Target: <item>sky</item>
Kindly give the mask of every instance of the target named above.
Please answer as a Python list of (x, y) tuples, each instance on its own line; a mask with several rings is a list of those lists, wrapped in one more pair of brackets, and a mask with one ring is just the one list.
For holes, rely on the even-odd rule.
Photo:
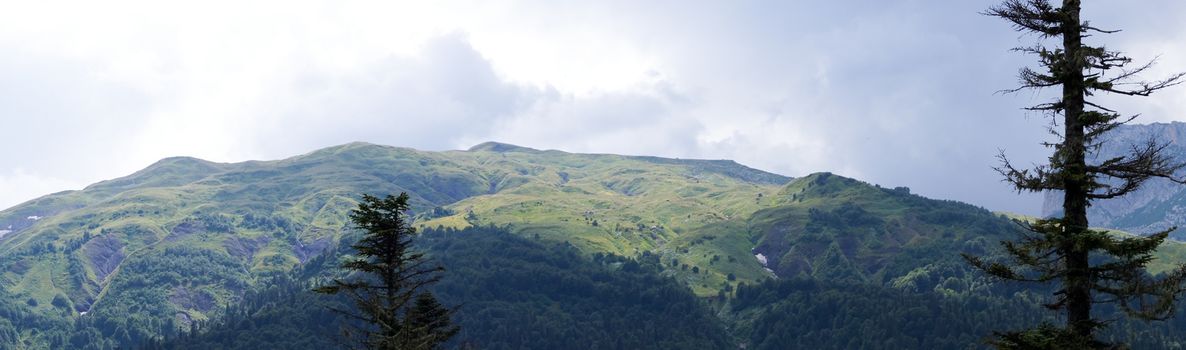
[[(1020, 109), (1049, 99), (1049, 92), (996, 93), (1016, 86), (1015, 72), (1034, 60), (1008, 49), (1037, 43), (1041, 38), (1014, 32), (1006, 22), (979, 14), (996, 1), (869, 0), (865, 1), (307, 1), (0, 1), (0, 209), (47, 194), (129, 174), (167, 156), (191, 156), (219, 162), (279, 159), (353, 141), (435, 150), (463, 149), (490, 140), (541, 149), (728, 160), (791, 177), (827, 171), (887, 186), (908, 186), (918, 195), (969, 202), (993, 210), (1039, 214), (1041, 196), (1017, 194), (992, 170), (1002, 149), (1018, 165), (1044, 161), (1047, 119)], [(1089, 39), (1141, 59), (1160, 58), (1149, 79), (1186, 69), (1186, 2), (1166, 0), (1131, 2), (1088, 0), (1083, 16), (1097, 26), (1125, 31)], [(1146, 98), (1103, 98), (1123, 112), (1141, 114), (1140, 123), (1186, 121), (1186, 86)]]

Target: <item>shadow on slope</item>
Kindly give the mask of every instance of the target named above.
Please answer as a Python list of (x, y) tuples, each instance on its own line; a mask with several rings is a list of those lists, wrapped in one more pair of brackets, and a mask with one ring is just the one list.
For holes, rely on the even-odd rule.
[[(463, 330), (454, 340), (486, 349), (646, 348), (715, 349), (730, 347), (722, 324), (712, 316), (705, 304), (676, 282), (657, 275), (658, 259), (634, 259), (601, 255), (591, 260), (568, 245), (553, 245), (518, 237), (496, 228), (477, 227), (461, 230), (429, 230), (422, 235), (418, 244), (447, 269), (443, 280), (433, 289), (445, 305), (461, 305), (453, 320)], [(341, 301), (308, 292), (310, 285), (299, 280), (331, 272), (332, 259), (317, 259), (293, 277), (284, 277), (267, 287), (250, 293), (240, 304), (228, 309), (224, 320), (200, 326), (200, 330), (147, 348), (188, 349), (257, 349), (262, 348), (321, 349), (338, 347), (336, 336), (341, 316), (325, 311), (327, 303), (340, 305)]]

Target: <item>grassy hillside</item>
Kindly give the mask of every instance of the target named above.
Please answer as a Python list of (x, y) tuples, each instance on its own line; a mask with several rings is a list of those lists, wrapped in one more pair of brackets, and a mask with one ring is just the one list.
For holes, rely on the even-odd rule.
[[(284, 160), (221, 164), (183, 157), (166, 159), (127, 177), (98, 183), (85, 189), (46, 196), (0, 212), (0, 226), (6, 230), (0, 240), (0, 283), (12, 299), (25, 301), (30, 312), (56, 317), (86, 319), (128, 329), (127, 340), (151, 336), (206, 319), (236, 300), (263, 277), (288, 270), (320, 253), (347, 230), (347, 214), (362, 193), (383, 194), (409, 192), (417, 220), (426, 226), (464, 227), (476, 223), (512, 224), (515, 234), (557, 242), (569, 242), (588, 254), (599, 252), (633, 256), (646, 251), (675, 251), (672, 244), (686, 232), (724, 220), (747, 216), (761, 207), (760, 194), (774, 193), (788, 178), (751, 169), (729, 161), (704, 161), (540, 151), (496, 143), (482, 144), (469, 151), (428, 152), (358, 143), (324, 149)], [(723, 279), (729, 269), (712, 272)]]
[(810, 277), (834, 280), (840, 279), (884, 285), (926, 266), (956, 262), (962, 264), (958, 252), (983, 254), (996, 245), (998, 240), (1014, 237), (1019, 227), (1003, 217), (980, 208), (957, 202), (933, 200), (910, 194), (907, 188), (885, 188), (826, 173), (820, 173), (798, 179), (785, 187), (778, 195), (779, 205), (758, 211), (749, 222), (757, 241), (754, 251), (766, 257), (768, 267), (782, 277)]
[[(779, 192), (775, 206), (757, 211), (746, 223), (755, 242), (754, 253), (761, 254), (778, 279), (739, 288), (731, 302), (730, 318), (734, 332), (756, 349), (813, 348), (896, 349), (900, 348), (945, 349), (976, 348), (978, 342), (993, 331), (1023, 329), (1044, 320), (1054, 322), (1052, 314), (1039, 305), (1049, 302), (1057, 287), (998, 282), (971, 268), (958, 254), (963, 252), (990, 256), (998, 252), (998, 241), (1016, 238), (1022, 229), (1011, 217), (959, 202), (934, 200), (910, 194), (908, 188), (886, 188), (826, 173), (819, 173), (796, 179)], [(1114, 307), (1100, 305), (1095, 312), (1115, 321), (1103, 337), (1132, 344), (1133, 348), (1180, 348), (1184, 315), (1166, 323), (1130, 321)], [(1186, 262), (1186, 245), (1175, 241), (1164, 244), (1149, 269), (1157, 274)], [(1179, 315), (1186, 311), (1181, 305)]]
[[(731, 274), (743, 281), (755, 281), (767, 276), (748, 251), (750, 247), (742, 228), (733, 226), (756, 211), (772, 204), (770, 198), (789, 179), (748, 169), (727, 161), (694, 161), (608, 155), (576, 155), (553, 151), (515, 151), (498, 153), (494, 158), (482, 153), (466, 153), (477, 157), (482, 164), (515, 169), (508, 172), (498, 171), (492, 178), (489, 193), (468, 198), (444, 207), (441, 215), (422, 214), (418, 226), (459, 228), (487, 224), (510, 225), (513, 231), (524, 236), (568, 242), (587, 252), (602, 252), (631, 256), (648, 252), (661, 256), (664, 262), (678, 261), (675, 273), (701, 295), (714, 295), (722, 282)], [(717, 236), (731, 236), (713, 244), (700, 244)]]
[[(731, 298), (742, 285), (767, 285), (769, 279), (825, 281), (836, 286), (867, 286), (890, 300), (898, 293), (926, 293), (917, 300), (979, 296), (1002, 291), (963, 264), (958, 252), (987, 253), (1020, 229), (1007, 218), (967, 204), (929, 199), (910, 194), (907, 188), (885, 188), (826, 173), (793, 179), (748, 168), (730, 161), (688, 160), (543, 151), (490, 142), (465, 151), (428, 152), (353, 142), (282, 160), (221, 164), (190, 158), (168, 158), (130, 176), (95, 184), (83, 190), (57, 193), (0, 212), (0, 284), (4, 301), (0, 306), (0, 341), (10, 338), (30, 349), (65, 343), (61, 324), (113, 344), (133, 344), (223, 316), (221, 311), (267, 280), (312, 260), (349, 232), (347, 215), (363, 192), (380, 195), (407, 192), (411, 197), (416, 226), (426, 229), (452, 229), (496, 225), (528, 240), (573, 247), (585, 256), (627, 256), (656, 263), (656, 273), (684, 285), (700, 297)], [(754, 329), (767, 315), (761, 306), (722, 314), (742, 329)], [(1155, 268), (1169, 268), (1175, 261), (1186, 261), (1186, 247), (1176, 243), (1163, 249)], [(58, 326), (34, 328), (17, 319)]]

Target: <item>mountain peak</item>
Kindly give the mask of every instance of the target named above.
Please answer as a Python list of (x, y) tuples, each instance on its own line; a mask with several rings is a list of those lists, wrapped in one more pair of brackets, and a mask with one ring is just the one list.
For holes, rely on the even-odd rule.
[(226, 164), (222, 164), (186, 156), (177, 156), (162, 159), (143, 169), (128, 176), (100, 182), (87, 187), (87, 189), (117, 189), (124, 190), (139, 187), (146, 187), (177, 186), (195, 181), (214, 173), (225, 171)]
[(802, 200), (808, 198), (824, 197), (822, 198), (874, 196), (879, 198), (886, 195), (910, 195), (910, 189), (906, 187), (885, 188), (862, 181), (827, 172), (817, 172), (794, 180), (784, 186), (780, 193), (784, 200)]
[(491, 141), (489, 141), (473, 146), (466, 151), (473, 152), (485, 151), (488, 152), (524, 152), (531, 153), (540, 151), (535, 149), (526, 147)]

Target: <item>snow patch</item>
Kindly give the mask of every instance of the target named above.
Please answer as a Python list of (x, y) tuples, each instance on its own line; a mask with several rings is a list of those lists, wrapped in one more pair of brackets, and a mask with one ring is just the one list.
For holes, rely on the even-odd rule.
[(29, 216), (25, 219), (36, 221), (39, 220), (43, 218), (42, 216), (38, 216), (34, 215), (33, 216)]
[(0, 230), (0, 237), (2, 237), (7, 234), (13, 232), (10, 230)]
[(775, 271), (768, 267), (768, 258), (764, 254), (758, 253), (754, 255), (756, 259), (760, 262), (764, 270), (768, 272), (773, 278), (778, 279), (779, 277), (775, 272)]

